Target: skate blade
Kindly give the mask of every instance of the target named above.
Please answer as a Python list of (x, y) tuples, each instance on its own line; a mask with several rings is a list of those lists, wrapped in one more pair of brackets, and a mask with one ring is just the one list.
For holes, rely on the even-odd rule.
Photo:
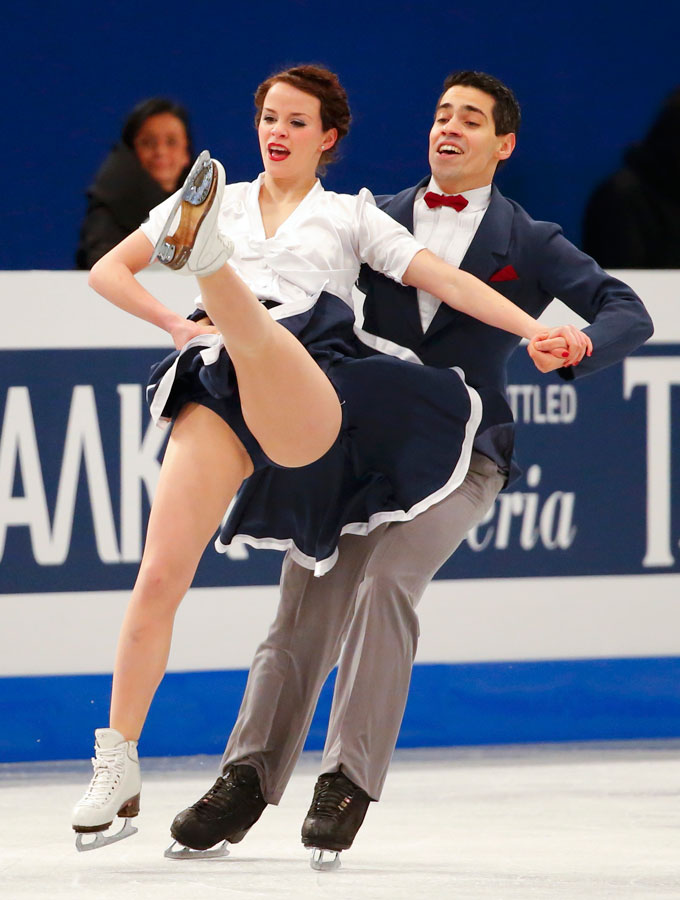
[[(130, 819), (126, 818), (122, 829), (114, 835), (107, 835), (101, 832), (77, 833), (76, 838), (76, 847), (79, 852), (83, 852), (100, 848), (109, 844), (115, 843), (133, 835), (138, 832), (137, 828), (132, 826)], [(85, 837), (93, 838), (86, 843), (82, 842)]]
[(206, 859), (223, 858), (229, 855), (229, 851), (227, 846), (228, 842), (226, 840), (219, 846), (203, 850), (197, 850), (186, 847), (175, 841), (164, 851), (164, 857), (171, 859)]
[(313, 848), (310, 863), (311, 868), (316, 871), (334, 871), (340, 868), (341, 863), (339, 853), (339, 851), (330, 850), (318, 848)]
[[(209, 152), (205, 149), (198, 156), (185, 182), (188, 186), (180, 192), (174, 203), (165, 225), (155, 245), (148, 263), (153, 264), (157, 259), (167, 264), (174, 258), (175, 249), (173, 245), (166, 243), (166, 239), (173, 226), (176, 214), (184, 200), (195, 206), (200, 195), (198, 191), (193, 187), (193, 183), (199, 174), (207, 165), (211, 159)], [(209, 190), (212, 176), (207, 186)], [(203, 199), (208, 194), (206, 189)]]

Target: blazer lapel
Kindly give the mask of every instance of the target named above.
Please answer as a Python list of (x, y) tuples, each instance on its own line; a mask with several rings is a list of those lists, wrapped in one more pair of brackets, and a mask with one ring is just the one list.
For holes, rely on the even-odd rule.
[(487, 282), (500, 266), (498, 262), (507, 256), (510, 241), (514, 211), (509, 201), (493, 186), (489, 206), (461, 263), (460, 268)]
[(430, 176), (426, 176), (421, 182), (414, 186), (406, 189), (393, 196), (383, 205), (381, 202), (382, 197), (377, 198), (378, 205), (382, 207), (390, 216), (405, 227), (413, 234), (414, 228), (414, 211), (413, 209), (416, 196), (419, 190), (429, 184)]
[[(421, 187), (428, 186), (431, 176), (427, 176), (418, 184), (402, 191), (383, 203), (381, 197), (377, 197), (377, 204), (394, 219), (413, 233), (414, 227), (414, 204), (416, 196)], [(403, 325), (406, 333), (413, 335), (412, 339), (419, 343), (423, 335), (417, 299), (417, 292), (414, 287), (408, 286), (400, 289), (410, 298), (410, 302), (405, 304), (401, 311), (404, 317)]]
[[(514, 212), (512, 205), (494, 184), (489, 205), (470, 245), (460, 265), (461, 269), (470, 273), (487, 283), (491, 277), (502, 265), (502, 261), (507, 255), (510, 241)], [(442, 302), (426, 333), (427, 338), (451, 322), (459, 314)]]

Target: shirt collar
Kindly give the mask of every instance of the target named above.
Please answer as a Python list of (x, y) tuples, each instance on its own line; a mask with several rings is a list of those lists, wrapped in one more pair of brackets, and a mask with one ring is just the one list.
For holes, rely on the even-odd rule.
[[(262, 171), (254, 181), (250, 183), (246, 195), (246, 207), (252, 223), (256, 223), (261, 233), (259, 236), (264, 240), (264, 230), (259, 203), (260, 190), (266, 174)], [(301, 201), (293, 212), (284, 222), (277, 231), (277, 235), (284, 233), (290, 220), (296, 218), (296, 215), (301, 206), (305, 205), (320, 195), (324, 193), (324, 189), (318, 177), (310, 190)]]
[[(463, 212), (476, 212), (487, 208), (489, 204), (493, 185), (489, 184), (478, 188), (461, 192), (460, 195), (468, 201), (468, 205)], [(417, 199), (422, 199), (425, 193), (431, 191), (440, 194), (446, 193), (439, 187), (433, 175), (427, 186), (419, 190)]]
[[(259, 193), (265, 177), (265, 173), (261, 172), (254, 181), (250, 183), (250, 192), (254, 197), (259, 199)], [(311, 196), (324, 191), (323, 185), (318, 177), (317, 177), (313, 186), (304, 197), (302, 202)]]

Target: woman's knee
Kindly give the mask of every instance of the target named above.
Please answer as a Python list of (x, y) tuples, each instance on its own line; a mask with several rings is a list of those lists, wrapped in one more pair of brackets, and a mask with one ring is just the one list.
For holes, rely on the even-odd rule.
[(135, 586), (134, 593), (139, 605), (161, 613), (165, 611), (174, 614), (194, 574), (194, 566), (178, 564), (178, 560), (160, 557), (142, 559)]

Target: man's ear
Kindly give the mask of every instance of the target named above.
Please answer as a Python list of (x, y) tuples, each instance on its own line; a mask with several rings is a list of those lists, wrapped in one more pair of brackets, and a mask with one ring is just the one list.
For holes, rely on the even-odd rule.
[(516, 146), (516, 136), (513, 132), (500, 136), (500, 143), (495, 156), (500, 160), (506, 160), (510, 157)]

